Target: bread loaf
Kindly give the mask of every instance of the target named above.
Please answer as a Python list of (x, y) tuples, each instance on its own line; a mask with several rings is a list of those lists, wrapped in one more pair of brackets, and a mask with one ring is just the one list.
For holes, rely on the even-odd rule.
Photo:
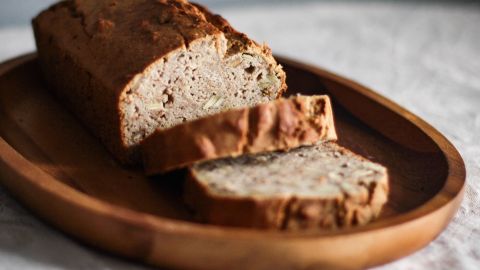
[(378, 216), (387, 199), (389, 189), (387, 171), (383, 166), (369, 161), (331, 142), (316, 145), (300, 147), (287, 152), (275, 152), (224, 159), (197, 164), (190, 168), (190, 174), (185, 185), (185, 200), (190, 207), (195, 210), (200, 220), (211, 224), (257, 228), (293, 230), (308, 229), (334, 229), (366, 224)]
[(243, 106), (250, 106), (277, 98), (285, 89), (285, 74), (275, 61), (268, 47), (254, 42), (245, 35), (234, 30), (224, 19), (200, 6), (183, 1), (167, 0), (76, 0), (60, 2), (37, 16), (33, 21), (33, 26), (40, 64), (46, 79), (57, 95), (110, 150), (122, 163), (134, 163), (139, 161), (138, 144), (156, 129), (161, 129), (227, 109)]
[(143, 141), (141, 146), (145, 171), (149, 175), (165, 172), (174, 169), (189, 166), (196, 162), (251, 153), (258, 153), (268, 151), (285, 150), (303, 145), (313, 144), (321, 140), (335, 140), (336, 136), (331, 105), (328, 96), (295, 96), (288, 99), (280, 99), (251, 107), (230, 110), (165, 129), (156, 131)]

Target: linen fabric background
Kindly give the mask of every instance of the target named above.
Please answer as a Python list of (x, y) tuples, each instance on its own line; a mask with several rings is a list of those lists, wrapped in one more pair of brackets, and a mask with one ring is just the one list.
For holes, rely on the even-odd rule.
[[(442, 2), (348, 1), (344, 2), (326, 1), (317, 2), (311, 1), (292, 2), (282, 1), (255, 2), (209, 1), (213, 10), (223, 15), (238, 29), (260, 42), (267, 41), (275, 53), (318, 65), (355, 80), (375, 90), (398, 103), (430, 123), (452, 141), (463, 157), (467, 168), (467, 183), (464, 200), (460, 209), (447, 229), (433, 242), (417, 253), (377, 269), (480, 269), (480, 104), (480, 4), (465, 2)], [(149, 267), (120, 259), (92, 249), (81, 244), (39, 220), (30, 212), (17, 203), (4, 188), (0, 186), (0, 269), (149, 269)], [(13, 23), (6, 17), (0, 21), (0, 61), (34, 50), (33, 36), (27, 21), (18, 24), (12, 16)], [(36, 11), (24, 11), (21, 16), (32, 16)], [(12, 3), (35, 3), (31, 0), (26, 2), (7, 0)]]

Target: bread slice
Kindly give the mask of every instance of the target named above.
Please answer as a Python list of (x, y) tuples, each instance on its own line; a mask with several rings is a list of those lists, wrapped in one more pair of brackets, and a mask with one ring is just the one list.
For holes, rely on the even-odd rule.
[(197, 164), (190, 168), (190, 174), (185, 185), (185, 200), (190, 207), (195, 210), (200, 219), (205, 222), (221, 225), (290, 230), (311, 229), (333, 229), (365, 224), (377, 217), (386, 201), (389, 188), (386, 168), (363, 158), (332, 142), (328, 142), (316, 145), (300, 147), (287, 152), (275, 152), (231, 158)]
[(321, 140), (336, 140), (336, 136), (331, 105), (328, 96), (295, 96), (288, 99), (281, 99), (251, 107), (230, 110), (182, 124), (168, 129), (158, 130), (144, 140), (141, 147), (143, 156), (145, 173), (149, 175), (165, 172), (174, 169), (188, 166), (196, 162), (251, 153), (258, 153), (268, 151), (283, 150), (304, 145), (313, 144)]
[(224, 19), (202, 7), (185, 1), (167, 0), (125, 0), (121, 1), (93, 0), (62, 1), (45, 11), (32, 20), (40, 64), (46, 79), (58, 96), (111, 151), (122, 163), (136, 163), (140, 158), (137, 145), (157, 128), (167, 128), (189, 120), (194, 119), (230, 108), (250, 106), (277, 98), (286, 89), (284, 72), (274, 59), (269, 48), (254, 42), (245, 35), (234, 30)]

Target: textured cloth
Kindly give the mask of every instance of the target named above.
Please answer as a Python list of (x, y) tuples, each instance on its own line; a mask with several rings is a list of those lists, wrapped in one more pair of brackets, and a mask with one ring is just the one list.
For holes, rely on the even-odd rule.
[[(436, 4), (427, 2), (417, 5), (414, 1), (377, 3), (351, 1), (339, 3), (329, 1), (320, 3), (274, 4), (260, 4), (253, 7), (246, 5), (236, 7), (223, 6), (215, 10), (229, 19), (234, 26), (259, 41), (268, 41), (274, 52), (321, 66), (355, 80), (375, 90), (405, 107), (437, 128), (457, 147), (465, 161), (467, 169), (467, 185), (464, 200), (459, 211), (449, 226), (435, 241), (419, 252), (377, 269), (479, 269), (480, 261), (480, 92), (480, 5), (447, 3)], [(86, 247), (39, 221), (15, 202), (4, 190), (0, 187), (0, 269), (145, 269), (145, 267), (110, 256)], [(33, 40), (29, 28), (0, 29), (0, 60), (34, 49)]]

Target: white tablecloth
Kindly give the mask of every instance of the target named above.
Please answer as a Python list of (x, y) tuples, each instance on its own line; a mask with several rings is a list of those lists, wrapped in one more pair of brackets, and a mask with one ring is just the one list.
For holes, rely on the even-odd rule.
[[(417, 114), (442, 132), (459, 150), (465, 161), (467, 169), (467, 186), (464, 200), (460, 210), (446, 230), (434, 241), (424, 249), (410, 256), (379, 268), (392, 269), (480, 269), (480, 143), (480, 5), (447, 3), (437, 4), (426, 2), (422, 4), (392, 2), (378, 3), (348, 1), (341, 3), (327, 2), (289, 4), (285, 2), (276, 4), (225, 6), (215, 9), (231, 21), (238, 29), (247, 33), (259, 42), (268, 41), (274, 52), (319, 65), (365, 84)], [(16, 202), (4, 189), (0, 187), (0, 269), (146, 269), (140, 265), (98, 252), (80, 244), (40, 221)], [(22, 53), (34, 50), (33, 40), (29, 27), (0, 28), (0, 61)]]

